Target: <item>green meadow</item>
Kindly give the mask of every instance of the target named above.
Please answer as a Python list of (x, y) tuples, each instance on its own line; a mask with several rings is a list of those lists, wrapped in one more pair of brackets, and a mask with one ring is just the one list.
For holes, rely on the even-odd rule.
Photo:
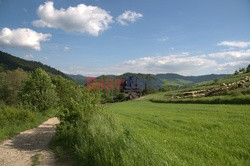
[(137, 141), (143, 142), (154, 158), (154, 163), (158, 165), (250, 165), (250, 105), (228, 105), (190, 104), (177, 104), (155, 103), (148, 101), (130, 101), (126, 102), (117, 103), (105, 106), (108, 112), (113, 115), (116, 120), (131, 129)]

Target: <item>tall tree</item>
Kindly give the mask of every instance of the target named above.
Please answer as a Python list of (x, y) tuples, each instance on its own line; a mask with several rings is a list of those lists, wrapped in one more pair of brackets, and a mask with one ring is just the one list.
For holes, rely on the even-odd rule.
[(39, 68), (33, 72), (31, 73), (26, 81), (21, 93), (21, 97), (23, 104), (30, 107), (40, 111), (46, 111), (47, 109), (55, 107), (58, 101), (57, 93), (56, 93), (55, 89), (56, 89), (55, 85), (53, 85), (50, 77), (45, 71)]
[(6, 103), (10, 105), (16, 105), (18, 102), (18, 95), (23, 85), (23, 81), (27, 78), (27, 73), (21, 69), (19, 68), (17, 69), (12, 71), (2, 72), (0, 75), (0, 99), (4, 101)]
[(249, 73), (250, 73), (250, 63), (246, 69), (246, 72)]

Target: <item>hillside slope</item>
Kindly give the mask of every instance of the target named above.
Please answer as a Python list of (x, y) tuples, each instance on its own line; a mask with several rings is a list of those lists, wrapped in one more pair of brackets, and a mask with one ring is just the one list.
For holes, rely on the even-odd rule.
[(245, 73), (243, 74), (234, 75), (227, 77), (213, 80), (201, 83), (191, 87), (178, 90), (173, 90), (171, 91), (152, 94), (144, 97), (143, 100), (148, 100), (156, 102), (167, 103), (201, 103), (206, 104), (204, 103), (211, 104), (250, 104), (250, 73)]
[[(177, 74), (173, 73), (159, 74), (154, 75), (150, 74), (130, 73), (123, 73), (125, 74), (114, 76), (116, 75), (108, 75), (100, 76), (99, 78), (105, 77), (112, 78), (125, 78), (129, 76), (134, 76), (140, 78), (147, 78), (151, 79), (153, 78), (157, 78), (161, 79), (164, 83), (164, 85), (169, 85), (169, 86), (178, 88), (189, 87), (197, 83), (203, 82), (226, 77), (231, 75), (227, 74), (220, 74), (216, 75), (214, 74), (198, 76), (184, 76)], [(18, 57), (16, 57), (7, 53), (0, 51), (0, 71), (3, 70), (13, 70), (17, 68), (20, 68), (26, 71), (32, 71), (37, 68), (41, 68), (47, 72), (51, 73), (52, 74), (59, 75), (65, 78), (70, 78), (83, 85), (86, 84), (86, 77), (81, 75), (75, 75), (69, 74), (67, 75), (62, 72), (47, 65), (42, 64), (41, 62), (31, 61), (25, 60)]]
[[(121, 75), (103, 75), (96, 78), (111, 78), (115, 79), (117, 78), (121, 78), (125, 79), (125, 78), (133, 76), (134, 77), (146, 79), (151, 79), (156, 78), (160, 79), (164, 82), (164, 86), (170, 86), (174, 88), (181, 88), (190, 87), (194, 85), (195, 84), (203, 82), (212, 80), (227, 77), (232, 75), (228, 74), (214, 74), (198, 76), (184, 76), (177, 74), (172, 73), (160, 74), (152, 75), (154, 74), (150, 74), (132, 73), (125, 73)], [(77, 82), (81, 84), (86, 84), (86, 77), (81, 75), (75, 75), (69, 74), (71, 75), (67, 75)]]
[(81, 85), (85, 85), (87, 82), (86, 77), (81, 75), (78, 75), (68, 74), (68, 76), (79, 84)]
[(67, 75), (62, 72), (47, 65), (42, 64), (41, 62), (31, 61), (25, 60), (18, 57), (16, 57), (7, 53), (0, 51), (0, 71), (3, 70), (13, 70), (17, 68), (20, 68), (24, 70), (25, 71), (32, 71), (36, 69), (37, 68), (41, 68), (47, 72), (55, 75), (59, 75), (65, 78), (69, 78)]

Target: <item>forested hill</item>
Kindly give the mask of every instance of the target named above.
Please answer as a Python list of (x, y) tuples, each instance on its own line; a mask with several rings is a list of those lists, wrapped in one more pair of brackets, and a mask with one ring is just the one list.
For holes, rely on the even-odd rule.
[(86, 77), (81, 75), (78, 75), (68, 74), (68, 76), (79, 84), (81, 85), (85, 85), (87, 82)]
[[(159, 74), (154, 75), (150, 74), (129, 73), (125, 73), (121, 75), (102, 75), (96, 78), (103, 78), (101, 79), (109, 78), (113, 78), (113, 79), (117, 78), (121, 78), (125, 79), (125, 78), (133, 76), (139, 78), (148, 79), (157, 78), (161, 79), (164, 83), (166, 85), (170, 86), (174, 88), (183, 88), (192, 86), (198, 83), (204, 82), (208, 81), (222, 78), (232, 76), (229, 74), (215, 74), (196, 76), (184, 76), (177, 74), (173, 73)], [(79, 75), (67, 75), (70, 77), (78, 83), (83, 85), (87, 83), (86, 78), (85, 76)]]
[(32, 71), (36, 69), (37, 68), (41, 68), (47, 72), (55, 75), (59, 75), (65, 78), (69, 78), (67, 75), (62, 72), (51, 67), (47, 65), (45, 65), (39, 62), (34, 61), (30, 61), (22, 59), (18, 57), (16, 57), (7, 53), (0, 51), (0, 71), (5, 70), (13, 70), (19, 68), (23, 69), (25, 71)]

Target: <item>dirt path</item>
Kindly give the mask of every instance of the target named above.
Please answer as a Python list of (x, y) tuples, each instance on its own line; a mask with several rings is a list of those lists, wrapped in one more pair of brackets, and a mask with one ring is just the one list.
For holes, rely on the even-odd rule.
[(7, 140), (0, 144), (0, 165), (3, 166), (22, 166), (39, 165), (48, 166), (55, 165), (55, 160), (52, 152), (49, 150), (48, 145), (55, 133), (55, 125), (59, 123), (59, 120), (56, 118), (51, 118), (36, 128), (25, 131), (16, 136), (11, 139)]

